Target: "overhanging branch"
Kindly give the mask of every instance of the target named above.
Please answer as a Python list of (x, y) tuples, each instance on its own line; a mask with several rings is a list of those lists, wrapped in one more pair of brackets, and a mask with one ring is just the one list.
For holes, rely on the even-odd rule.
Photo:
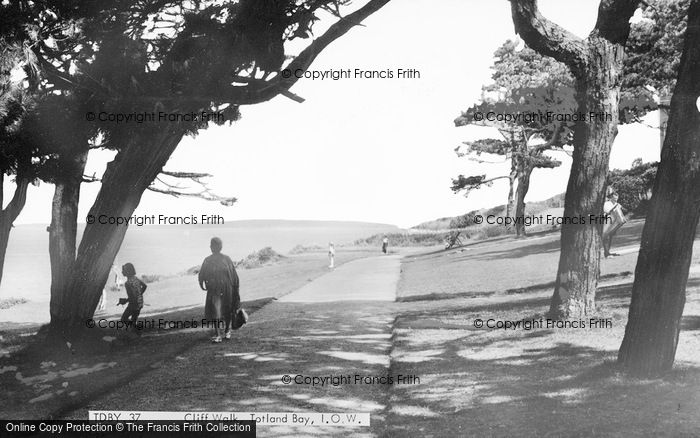
[(599, 33), (603, 37), (610, 41), (611, 43), (624, 45), (627, 41), (630, 30), (630, 20), (641, 1), (637, 0), (602, 0), (599, 6), (598, 16), (595, 28)]
[(510, 0), (512, 17), (516, 32), (525, 42), (531, 48), (544, 55), (549, 56), (567, 65), (575, 75), (584, 70), (586, 63), (585, 44), (583, 40), (543, 16), (540, 12), (536, 0)]
[(339, 19), (324, 33), (316, 39), (288, 64), (285, 70), (292, 74), (285, 74), (279, 73), (270, 80), (261, 80), (253, 78), (238, 77), (234, 78), (234, 82), (242, 82), (247, 85), (232, 86), (214, 95), (191, 95), (183, 94), (175, 96), (160, 96), (146, 95), (132, 96), (137, 100), (149, 102), (161, 102), (179, 100), (209, 102), (226, 102), (235, 105), (248, 105), (260, 103), (270, 100), (280, 94), (297, 102), (303, 102), (304, 99), (288, 91), (298, 80), (294, 72), (307, 70), (319, 54), (334, 41), (344, 35), (351, 29), (387, 4), (391, 0), (372, 0), (356, 11)]
[(168, 183), (159, 177), (155, 179), (165, 187), (163, 188), (158, 187), (153, 184), (146, 188), (150, 191), (175, 197), (192, 197), (202, 199), (208, 201), (214, 201), (226, 206), (232, 206), (238, 199), (234, 197), (227, 197), (216, 194), (211, 190), (203, 179), (212, 176), (206, 173), (170, 171), (163, 170), (159, 174), (179, 179), (187, 179), (195, 183), (202, 188), (198, 191), (186, 191), (186, 188), (173, 184)]

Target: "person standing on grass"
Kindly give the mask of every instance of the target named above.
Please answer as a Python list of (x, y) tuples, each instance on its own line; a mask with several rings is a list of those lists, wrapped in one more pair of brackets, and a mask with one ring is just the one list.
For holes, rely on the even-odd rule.
[(231, 339), (232, 320), (240, 305), (239, 280), (234, 264), (230, 257), (221, 253), (223, 245), (220, 238), (214, 237), (210, 242), (211, 255), (205, 258), (198, 276), (199, 284), (201, 289), (207, 291), (205, 306), (205, 319), (214, 324), (214, 335), (210, 340), (215, 343), (222, 342), (221, 330), (222, 322), (224, 326), (224, 339)]
[(135, 326), (137, 320), (144, 303), (143, 298), (143, 294), (148, 286), (136, 276), (136, 272), (133, 263), (127, 263), (122, 266), (122, 273), (127, 279), (124, 284), (128, 299), (121, 298), (117, 305), (128, 304), (121, 318), (121, 322), (131, 322), (131, 326)]
[(606, 201), (604, 204), (604, 213), (609, 216), (609, 219), (603, 227), (603, 246), (605, 259), (606, 258), (614, 257), (620, 254), (610, 252), (613, 237), (617, 232), (627, 221), (627, 220), (618, 201), (618, 196), (612, 189), (608, 194)]
[(388, 248), (388, 237), (385, 235), (382, 242), (382, 252), (385, 254), (387, 254)]
[(328, 252), (329, 262), (329, 268), (334, 268), (335, 251), (333, 242), (329, 242), (329, 248)]

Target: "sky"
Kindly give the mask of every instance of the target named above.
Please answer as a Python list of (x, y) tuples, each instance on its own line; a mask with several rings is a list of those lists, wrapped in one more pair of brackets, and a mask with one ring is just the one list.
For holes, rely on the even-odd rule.
[[(301, 104), (281, 96), (263, 104), (241, 107), (242, 119), (229, 126), (214, 126), (182, 141), (165, 168), (169, 170), (205, 172), (211, 174), (210, 187), (219, 194), (238, 197), (239, 202), (229, 207), (196, 199), (176, 198), (146, 191), (135, 215), (166, 214), (172, 216), (218, 214), (229, 220), (260, 219), (349, 220), (395, 224), (406, 228), (428, 220), (504, 203), (507, 193), (506, 181), (471, 193), (467, 198), (450, 190), (452, 176), (476, 174), (504, 175), (509, 165), (481, 165), (456, 156), (453, 149), (463, 141), (495, 136), (491, 129), (476, 127), (454, 128), (453, 119), (478, 100), (482, 85), (489, 83), (494, 50), (508, 39), (515, 39), (508, 0), (479, 1), (451, 0), (394, 0), (321, 53), (309, 70), (346, 69), (380, 70), (417, 69), (421, 78), (316, 80), (300, 79), (290, 90), (306, 100)], [(612, 152), (611, 168), (627, 168), (633, 159), (658, 160), (659, 150), (658, 130), (644, 126), (622, 126)], [(594, 28), (598, 0), (571, 1), (543, 0), (539, 4), (544, 15), (583, 38)], [(561, 153), (556, 157), (565, 163), (559, 168), (535, 171), (527, 201), (537, 201), (565, 191), (571, 159)], [(53, 185), (43, 184), (30, 188), (27, 204), (16, 224), (49, 223)], [(94, 150), (88, 160), (88, 174), (101, 175), (114, 153)], [(96, 183), (82, 185), (79, 222), (83, 222), (100, 186)]]

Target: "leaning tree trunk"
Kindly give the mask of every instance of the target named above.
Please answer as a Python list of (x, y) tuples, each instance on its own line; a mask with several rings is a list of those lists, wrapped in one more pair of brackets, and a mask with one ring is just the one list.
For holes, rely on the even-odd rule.
[(66, 298), (66, 291), (76, 254), (77, 223), (80, 188), (87, 159), (88, 149), (76, 153), (70, 162), (63, 165), (61, 178), (55, 181), (55, 189), (52, 204), (52, 221), (49, 228), (49, 250), (51, 269), (51, 295), (50, 310), (52, 320), (60, 317), (58, 310), (62, 308), (62, 300)]
[(550, 317), (558, 318), (580, 317), (595, 312), (595, 296), (599, 272), (602, 224), (591, 223), (589, 215), (598, 216), (602, 214), (604, 202), (610, 150), (617, 132), (620, 85), (619, 77), (624, 56), (624, 46), (612, 43), (592, 33), (586, 46), (588, 56), (585, 71), (575, 72), (578, 110), (586, 116), (586, 122), (578, 121), (575, 127), (573, 160), (565, 198), (564, 220), (576, 220), (583, 218), (586, 224), (563, 223), (561, 233), (561, 252), (554, 293), (550, 305)]
[(619, 351), (618, 362), (622, 368), (635, 375), (650, 376), (658, 375), (671, 370), (674, 361), (685, 299), (687, 281), (700, 209), (700, 115), (696, 103), (700, 98), (700, 1), (694, 1), (689, 10), (684, 52), (681, 58), (678, 80), (671, 102), (668, 128), (649, 210), (642, 235), (642, 241), (636, 269), (628, 321), (623, 341)]
[[(506, 206), (506, 217), (508, 218), (512, 217), (512, 214), (515, 208), (515, 204), (514, 189), (517, 178), (517, 168), (514, 159), (511, 159), (511, 170), (508, 177), (509, 179), (509, 187), (508, 198)], [(509, 224), (506, 229), (509, 233), (513, 226)]]
[(113, 262), (120, 247), (128, 227), (127, 225), (99, 224), (100, 217), (130, 217), (139, 203), (143, 193), (161, 171), (184, 134), (182, 128), (176, 126), (164, 128), (156, 132), (138, 132), (131, 135), (113, 161), (109, 163), (103, 177), (100, 191), (88, 215), (88, 222), (92, 217), (96, 221), (86, 225), (67, 287), (63, 289), (59, 308), (52, 310), (51, 330), (55, 334), (70, 337), (84, 327), (86, 320), (92, 318)]
[(517, 236), (522, 237), (526, 236), (526, 228), (524, 223), (525, 213), (525, 198), (529, 189), (531, 175), (533, 170), (532, 166), (528, 164), (524, 164), (524, 168), (520, 172), (518, 176), (518, 183), (516, 201), (516, 219), (517, 219), (515, 227)]
[[(2, 195), (0, 195), (0, 282), (1, 282), (4, 270), (4, 263), (11, 230), (14, 222), (24, 207), (26, 200), (27, 191), (29, 184), (29, 180), (18, 175), (16, 185), (13, 197), (6, 207), (2, 210)], [(2, 181), (4, 178), (4, 173), (0, 177), (0, 192), (3, 187)]]

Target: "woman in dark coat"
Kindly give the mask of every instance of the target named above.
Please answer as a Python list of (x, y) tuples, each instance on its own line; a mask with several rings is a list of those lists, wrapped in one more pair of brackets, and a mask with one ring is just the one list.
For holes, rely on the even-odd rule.
[(221, 253), (222, 247), (222, 241), (217, 236), (211, 239), (210, 248), (213, 254), (205, 258), (199, 273), (199, 284), (202, 289), (207, 291), (205, 307), (205, 318), (214, 325), (214, 336), (211, 341), (217, 343), (222, 341), (220, 330), (223, 321), (225, 328), (224, 339), (231, 339), (231, 325), (233, 316), (240, 306), (239, 281), (234, 265), (230, 257)]

